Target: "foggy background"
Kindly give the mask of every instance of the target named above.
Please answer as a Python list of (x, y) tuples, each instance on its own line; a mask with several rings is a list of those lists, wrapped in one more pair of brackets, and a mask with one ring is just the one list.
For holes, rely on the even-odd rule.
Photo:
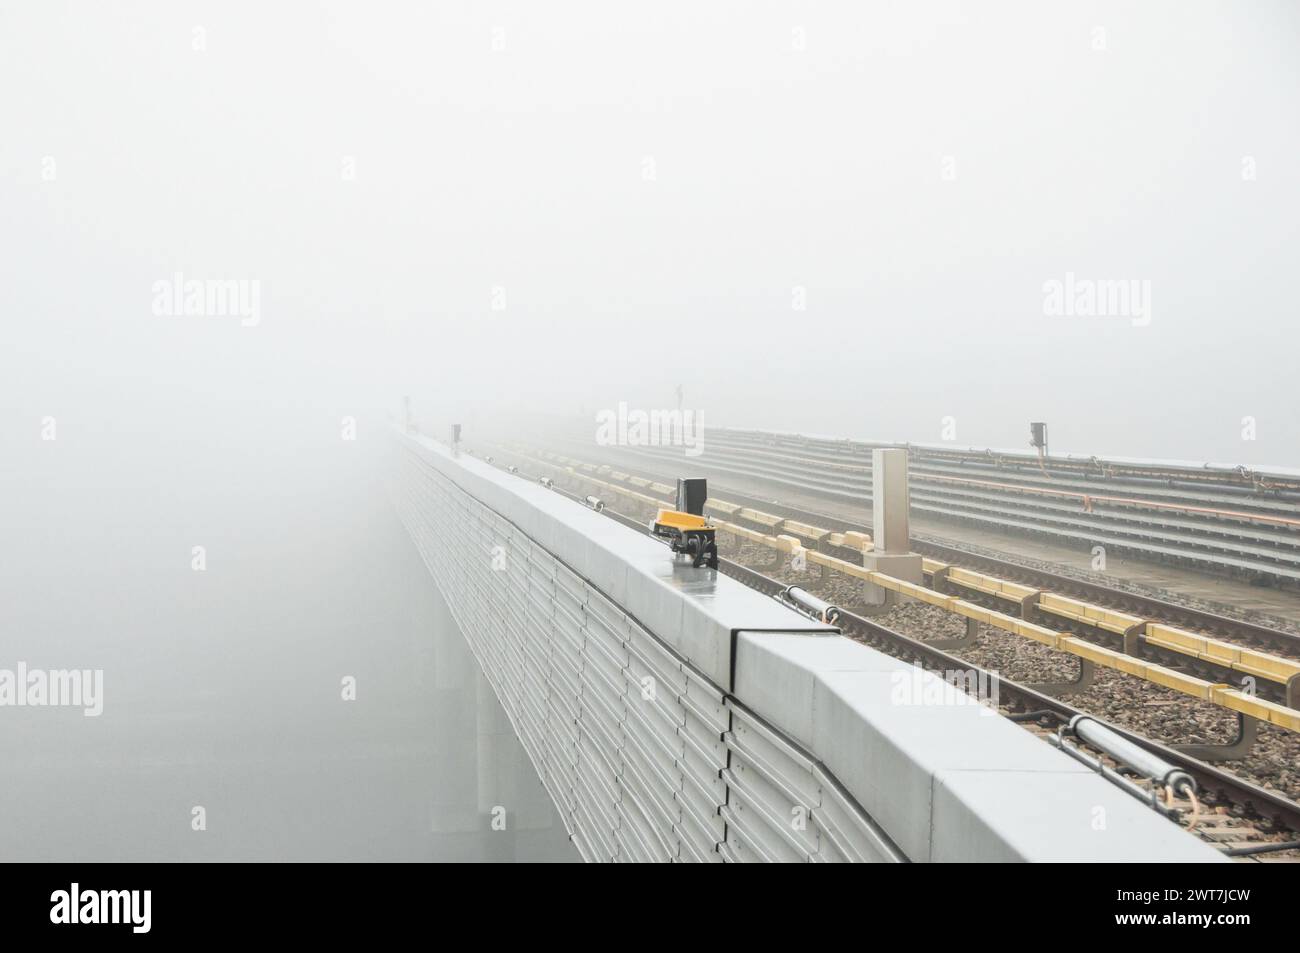
[[(153, 432), (112, 421), (98, 433), (70, 428), (38, 454), (21, 457), (22, 477), (4, 473), (0, 567), (0, 669), (102, 670), (102, 714), (87, 718), (80, 707), (0, 707), (0, 861), (337, 861), (576, 860), (554, 807), (384, 491), (391, 466), (382, 454), (380, 421), (362, 420), (357, 442), (312, 437), (307, 415), (282, 414), (269, 426), (193, 414), (186, 429)], [(195, 569), (194, 546), (203, 547), (202, 569)], [(344, 678), (355, 687), (345, 701)]]
[[(6, 443), (26, 445), (48, 414), (66, 428), (143, 415), (140, 431), (161, 436), (198, 405), (234, 422), (311, 408), (323, 434), (344, 414), (395, 403), (403, 391), (462, 416), (510, 406), (592, 416), (603, 406), (675, 407), (675, 384), (709, 425), (761, 426), (886, 439), (939, 441), (942, 417), (955, 417), (957, 444), (1023, 447), (1030, 418), (1050, 422), (1053, 450), (1300, 466), (1300, 423), (1291, 386), (1297, 341), (1294, 281), (1300, 201), (1300, 15), (1294, 3), (665, 3), (625, 6), (590, 3), (4, 3), (0, 8), (0, 224), (6, 333), (0, 368)], [(1043, 315), (1044, 281), (1078, 277), (1151, 281), (1152, 322)], [(174, 275), (260, 281), (262, 320), (154, 315), (151, 286)], [(1257, 440), (1241, 439), (1244, 416), (1257, 418)]]

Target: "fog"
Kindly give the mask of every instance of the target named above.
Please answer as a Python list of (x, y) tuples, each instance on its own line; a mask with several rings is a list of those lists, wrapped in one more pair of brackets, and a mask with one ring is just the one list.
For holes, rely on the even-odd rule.
[[(186, 428), (156, 433), (99, 419), (92, 434), (69, 427), (45, 454), (21, 457), (22, 477), (5, 474), (5, 516), (0, 671), (98, 672), (96, 704), (55, 704), (54, 695), (0, 706), (0, 755), (6, 766), (0, 809), (0, 858), (10, 861), (575, 859), (559, 819), (445, 604), (389, 504), (377, 443), (313, 440), (302, 415), (259, 429), (195, 416)], [(503, 811), (504, 829), (492, 828), (493, 810)]]
[[(1290, 371), (1296, 344), (1292, 287), (1299, 215), (1297, 8), (1294, 4), (1024, 4), (661, 4), (618, 11), (601, 4), (5, 4), (0, 25), (0, 161), (6, 270), (5, 431), (8, 441), (30, 438), (43, 415), (201, 404), (262, 417), (313, 401), (332, 417), (358, 406), (392, 406), (403, 390), (452, 407), (528, 406), (587, 416), (612, 405), (675, 406), (675, 385), (708, 422), (936, 442), (949, 415), (961, 445), (1024, 446), (1026, 420), (1048, 419), (1058, 450), (1300, 465)], [(175, 276), (260, 282), (260, 320), (252, 327), (233, 318), (154, 314), (154, 283)], [(1046, 316), (1045, 282), (1082, 279), (1150, 282), (1146, 317)], [(1241, 439), (1246, 416), (1256, 418), (1256, 440)]]
[[(409, 393), (430, 417), (481, 420), (526, 409), (587, 419), (618, 405), (693, 408), (706, 423), (962, 445), (1024, 447), (1029, 419), (1051, 423), (1052, 450), (1300, 467), (1300, 424), (1293, 388), (1300, 209), (1300, 13), (1294, 3), (994, 3), (123, 3), (0, 3), (0, 237), (5, 346), (0, 351), (0, 506), (5, 602), (0, 667), (19, 660), (107, 668), (126, 665), (132, 693), (175, 701), (190, 719), (196, 694), (237, 684), (242, 732), (274, 721), (285, 687), (315, 677), (334, 694), (358, 638), (396, 652), (357, 656), (357, 667), (389, 665), (370, 684), (400, 680), (418, 721), (436, 704), (403, 680), (402, 660), (451, 623), (391, 578), (411, 560), (382, 496), (383, 415)], [(104, 798), (150, 789), (139, 777), (112, 793), (113, 748), (96, 749), (75, 713), (75, 730), (5, 726), (0, 738), (36, 778), (46, 741), (109, 762)], [(401, 790), (438, 798), (427, 724), (406, 734), (427, 772)], [(33, 856), (43, 834), (9, 817), (0, 845)], [(353, 729), (374, 740), (407, 715), (389, 707)], [(294, 719), (345, 717), (322, 695), (319, 707), (286, 700)], [(333, 856), (306, 834), (272, 842), (297, 855)], [(1123, 283), (1119, 314), (1086, 302)], [(52, 790), (31, 780), (16, 796), (29, 809)], [(118, 739), (127, 758), (145, 758), (134, 726)], [(177, 856), (185, 847), (131, 850), (114, 841), (123, 856)], [(1053, 281), (1073, 291), (1062, 314), (1051, 302)], [(190, 561), (201, 544), (213, 566), (200, 578)], [(318, 625), (342, 619), (317, 658)], [(311, 789), (304, 767), (277, 794)]]

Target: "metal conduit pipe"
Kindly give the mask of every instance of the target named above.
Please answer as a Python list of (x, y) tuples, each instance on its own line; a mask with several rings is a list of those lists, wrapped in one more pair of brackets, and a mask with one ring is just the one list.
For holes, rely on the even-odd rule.
[(1187, 772), (1170, 764), (1152, 753), (1140, 747), (1097, 720), (1086, 715), (1076, 715), (1067, 726), (1068, 732), (1147, 778), (1168, 788), (1176, 793), (1195, 792), (1195, 781)]
[(1060, 733), (1048, 736), (1047, 740), (1056, 748), (1100, 775), (1106, 780), (1123, 790), (1138, 800), (1147, 804), (1154, 810), (1170, 818), (1176, 818), (1179, 813), (1176, 809), (1160, 804), (1155, 785), (1149, 790), (1145, 790), (1132, 780), (1109, 767), (1099, 758), (1092, 757), (1075, 744), (1068, 744)]
[(840, 617), (841, 611), (838, 607), (816, 596), (797, 586), (791, 586), (782, 591), (782, 599), (805, 614), (825, 623), (834, 624)]

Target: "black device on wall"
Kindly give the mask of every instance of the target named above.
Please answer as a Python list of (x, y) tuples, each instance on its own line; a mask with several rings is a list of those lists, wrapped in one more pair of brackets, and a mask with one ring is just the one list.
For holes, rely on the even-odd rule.
[(707, 480), (703, 478), (679, 478), (677, 482), (676, 505), (677, 511), (702, 516), (707, 498)]

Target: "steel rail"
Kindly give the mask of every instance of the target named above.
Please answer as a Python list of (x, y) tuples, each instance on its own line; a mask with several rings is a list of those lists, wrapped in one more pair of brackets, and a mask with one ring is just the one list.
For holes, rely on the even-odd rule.
[(710, 428), (709, 443), (742, 446), (793, 446), (806, 452), (827, 454), (834, 457), (863, 456), (878, 447), (897, 447), (909, 450), (916, 458), (955, 462), (959, 466), (990, 466), (1040, 472), (1045, 468), (1084, 477), (1172, 487), (1183, 481), (1193, 486), (1209, 486), (1241, 495), (1259, 496), (1265, 493), (1276, 498), (1293, 497), (1300, 492), (1300, 474), (1261, 472), (1239, 465), (1186, 464), (1151, 461), (1127, 461), (1069, 454), (1041, 458), (1035, 453), (988, 449), (944, 447), (930, 444), (862, 440), (733, 428)]
[[(1059, 541), (1065, 539), (1089, 539), (1113, 549), (1134, 552), (1141, 558), (1170, 562), (1193, 561), (1204, 571), (1227, 573), (1267, 579), (1293, 586), (1300, 582), (1300, 536), (1281, 541), (1232, 530), (1234, 524), (1190, 525), (1190, 535), (1155, 526), (1133, 525), (1134, 518), (1125, 517), (1119, 509), (1086, 513), (1051, 512), (1052, 504), (1028, 502), (1018, 507), (995, 497), (982, 504), (965, 499), (970, 494), (954, 488), (952, 496), (935, 495), (918, 486), (913, 491), (913, 507), (943, 521), (964, 521), (991, 526), (1001, 531), (1044, 536)], [(703, 467), (725, 477), (752, 479), (846, 503), (863, 501), (870, 495), (867, 484), (853, 484), (806, 468), (768, 463), (760, 469), (756, 461), (739, 460), (714, 452)], [(638, 458), (655, 460), (658, 454), (637, 450), (624, 450)]]

